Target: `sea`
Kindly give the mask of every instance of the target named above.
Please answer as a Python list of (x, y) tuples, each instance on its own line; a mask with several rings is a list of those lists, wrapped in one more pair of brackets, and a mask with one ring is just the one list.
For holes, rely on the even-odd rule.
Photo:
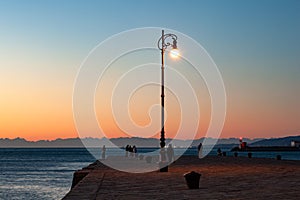
[[(24, 199), (29, 200), (41, 199), (46, 200), (52, 200), (61, 199), (70, 191), (74, 171), (82, 168), (93, 162), (101, 156), (101, 148), (94, 148), (89, 150), (93, 152), (93, 156), (86, 148), (0, 148), (0, 199), (7, 200), (13, 199), (14, 200)], [(291, 160), (300, 160), (300, 151), (296, 152), (252, 152), (252, 157), (258, 157), (271, 158), (275, 159), (277, 155), (281, 155), (282, 159)], [(197, 148), (190, 148), (186, 150), (181, 148), (175, 148), (175, 154), (193, 155), (197, 155)], [(155, 148), (138, 148), (138, 153), (151, 152), (158, 149)], [(107, 148), (106, 155), (115, 155), (116, 151), (112, 148)], [(208, 155), (217, 155), (217, 150), (215, 147)], [(233, 156), (229, 149), (221, 149), (227, 152), (227, 156)], [(247, 156), (247, 152), (239, 152), (239, 156)]]

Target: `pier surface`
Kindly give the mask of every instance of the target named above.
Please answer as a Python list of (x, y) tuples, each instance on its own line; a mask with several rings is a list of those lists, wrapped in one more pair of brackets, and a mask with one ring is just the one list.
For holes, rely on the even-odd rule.
[[(82, 200), (123, 199), (220, 199), (283, 199), (300, 199), (300, 161), (293, 161), (257, 158), (235, 157), (207, 157), (199, 160), (196, 156), (183, 156), (168, 167), (170, 172), (129, 173), (118, 171), (107, 167), (98, 161), (83, 169), (76, 172), (74, 178), (78, 180), (73, 181), (73, 187), (67, 195), (62, 199), (67, 200), (74, 200), (78, 199)], [(201, 174), (200, 183), (200, 188), (192, 190), (187, 188), (183, 174), (191, 171), (195, 171)], [(146, 164), (145, 160), (132, 159), (120, 157), (119, 162), (142, 162)]]

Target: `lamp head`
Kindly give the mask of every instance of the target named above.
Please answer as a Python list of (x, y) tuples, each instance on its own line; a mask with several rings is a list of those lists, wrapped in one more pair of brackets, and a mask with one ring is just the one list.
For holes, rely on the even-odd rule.
[(177, 49), (177, 40), (175, 39), (173, 39), (173, 43), (172, 47), (173, 49)]

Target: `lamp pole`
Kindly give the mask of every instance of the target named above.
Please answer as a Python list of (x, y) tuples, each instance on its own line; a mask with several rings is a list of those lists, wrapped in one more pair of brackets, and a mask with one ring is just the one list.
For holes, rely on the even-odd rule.
[[(172, 46), (173, 49), (177, 49), (177, 36), (174, 34), (166, 34), (165, 35), (164, 30), (162, 30), (162, 35), (158, 41), (158, 47), (161, 51), (161, 128), (160, 143), (161, 153), (160, 151), (161, 158), (160, 162), (166, 162), (165, 147), (165, 139), (164, 120), (164, 99), (165, 95), (164, 90), (164, 58), (165, 50), (166, 50), (168, 46)], [(171, 43), (166, 40), (171, 39), (172, 39), (172, 43)]]
[(162, 30), (162, 38), (161, 36), (162, 46), (164, 48), (161, 48), (161, 134), (160, 143), (160, 147), (163, 148), (165, 147), (165, 139), (164, 122), (164, 96), (165, 98), (164, 89), (164, 54), (165, 50), (164, 45), (165, 38), (164, 37), (164, 30)]

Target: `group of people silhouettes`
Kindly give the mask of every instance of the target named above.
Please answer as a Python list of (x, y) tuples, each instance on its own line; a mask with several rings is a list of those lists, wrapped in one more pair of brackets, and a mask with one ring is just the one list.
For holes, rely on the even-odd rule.
[[(126, 145), (125, 150), (125, 157), (138, 157), (137, 150), (136, 146), (135, 145), (131, 146), (132, 145)], [(173, 162), (174, 160), (174, 150), (171, 144), (169, 144), (167, 150), (167, 157), (169, 162)]]
[(126, 145), (125, 149), (126, 151), (124, 152), (126, 152), (125, 156), (127, 157), (131, 156), (129, 157), (137, 157), (138, 153), (137, 155), (137, 149), (135, 145), (131, 146), (132, 145)]
[[(125, 157), (138, 157), (137, 150), (136, 146), (135, 145), (131, 146), (132, 145), (126, 145), (125, 150), (126, 150)], [(173, 162), (175, 159), (174, 152), (174, 148), (173, 150), (172, 144), (169, 144), (166, 151), (167, 157), (169, 162)], [(202, 153), (203, 149), (202, 143), (201, 142), (198, 146), (198, 154), (199, 158), (201, 158), (203, 157)], [(103, 145), (102, 150), (102, 159), (105, 159), (106, 157), (106, 149), (105, 145)], [(222, 153), (222, 152), (219, 148), (218, 150), (218, 155), (221, 155)]]

